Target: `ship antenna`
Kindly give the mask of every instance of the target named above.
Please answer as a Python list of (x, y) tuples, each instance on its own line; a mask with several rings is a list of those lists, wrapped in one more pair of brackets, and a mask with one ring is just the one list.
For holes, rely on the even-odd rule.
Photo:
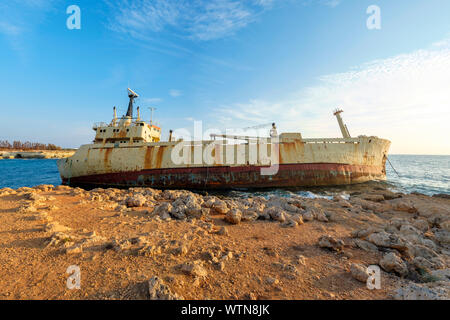
[(151, 110), (151, 114), (150, 125), (153, 125), (153, 114), (156, 109), (157, 111), (157, 108), (153, 107), (151, 107), (147, 108)]
[(344, 111), (343, 110), (338, 108), (334, 111), (334, 115), (336, 116), (343, 138), (351, 138), (350, 134), (347, 127), (344, 123), (340, 114)]
[(129, 101), (128, 109), (127, 112), (126, 117), (128, 117), (132, 118), (133, 116), (133, 107), (134, 99), (138, 98), (140, 96), (128, 87), (128, 96), (130, 100)]

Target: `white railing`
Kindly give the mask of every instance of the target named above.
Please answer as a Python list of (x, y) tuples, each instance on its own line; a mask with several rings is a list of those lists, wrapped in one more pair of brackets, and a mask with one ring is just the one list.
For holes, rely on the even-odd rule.
[(359, 138), (311, 138), (307, 139), (302, 139), (303, 142), (308, 143), (357, 143), (361, 141), (361, 139)]
[(95, 130), (100, 127), (106, 127), (109, 125), (103, 122), (98, 122), (93, 124), (93, 129)]

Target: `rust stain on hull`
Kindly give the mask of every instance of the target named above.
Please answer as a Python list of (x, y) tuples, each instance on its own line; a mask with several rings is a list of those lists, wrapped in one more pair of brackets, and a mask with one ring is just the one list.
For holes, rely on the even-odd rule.
[[(278, 173), (272, 176), (264, 176), (260, 174), (261, 167), (253, 166), (229, 167), (212, 167), (190, 168), (159, 169), (145, 170), (133, 172), (112, 173), (72, 178), (69, 184), (83, 186), (113, 186), (122, 187), (141, 186), (159, 188), (219, 189), (246, 188), (287, 187), (312, 186), (339, 185), (365, 182), (371, 180), (385, 178), (383, 167), (377, 166), (331, 164), (290, 164), (280, 165)], [(64, 179), (63, 183), (67, 184), (68, 180)]]

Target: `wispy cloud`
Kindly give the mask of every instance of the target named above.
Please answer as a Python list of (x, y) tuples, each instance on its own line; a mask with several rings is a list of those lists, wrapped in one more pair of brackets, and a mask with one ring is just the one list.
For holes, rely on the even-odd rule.
[(113, 1), (106, 0), (114, 10), (114, 14), (109, 25), (110, 29), (134, 35), (139, 35), (143, 33), (155, 33), (164, 30), (172, 32), (176, 35), (190, 39), (206, 41), (225, 37), (255, 21), (257, 15), (271, 7), (275, 0), (253, 0), (249, 1), (227, 0), (140, 0), (136, 1), (122, 0)]
[(172, 89), (169, 92), (170, 96), (174, 97), (178, 97), (182, 95), (182, 92), (180, 90)]
[(0, 5), (0, 33), (2, 33), (11, 36), (17, 36), (26, 30), (30, 30), (30, 26), (34, 21), (35, 16), (46, 12), (53, 7), (54, 4), (60, 0), (11, 0), (9, 1), (3, 1)]
[(331, 113), (334, 108), (341, 107), (345, 110), (344, 117), (353, 136), (362, 135), (375, 135), (393, 140), (393, 153), (423, 153), (450, 154), (450, 142), (448, 138), (448, 119), (450, 119), (450, 91), (448, 87), (450, 80), (450, 41), (444, 39), (428, 48), (382, 60), (373, 61), (339, 74), (326, 75), (318, 79), (318, 84), (290, 94), (290, 99), (273, 102), (256, 99), (247, 102), (224, 106), (218, 109), (215, 117), (224, 126), (237, 125), (243, 127), (249, 124), (276, 121), (283, 131), (300, 131), (307, 137), (326, 137), (339, 136), (339, 132)]
[(0, 2), (0, 36), (4, 36), (9, 43), (11, 48), (19, 54), (23, 59), (25, 55), (24, 47), (26, 46), (26, 41), (23, 40), (23, 36), (28, 33), (31, 33), (42, 20), (43, 17), (60, 0), (12, 0)]
[(161, 102), (164, 100), (161, 98), (143, 98), (141, 99), (144, 104), (156, 104)]
[(310, 5), (317, 4), (327, 6), (333, 8), (338, 6), (344, 0), (301, 0), (303, 5)]
[(21, 29), (19, 26), (9, 23), (11, 22), (5, 21), (0, 21), (0, 33), (2, 33), (9, 36), (16, 36), (20, 34), (21, 33)]

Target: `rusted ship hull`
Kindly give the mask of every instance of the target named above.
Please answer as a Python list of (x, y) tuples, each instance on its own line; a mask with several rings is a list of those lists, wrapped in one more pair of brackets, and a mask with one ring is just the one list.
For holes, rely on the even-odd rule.
[[(182, 149), (189, 152), (189, 165), (174, 162), (174, 154), (178, 154), (176, 142), (138, 143), (124, 147), (118, 147), (113, 144), (98, 144), (82, 146), (73, 157), (57, 161), (63, 182), (67, 185), (89, 187), (131, 187), (140, 186), (158, 188), (210, 189), (254, 188), (321, 186), (352, 184), (386, 179), (385, 164), (390, 143), (388, 140), (365, 136), (348, 139), (303, 139), (297, 134), (291, 134), (265, 144), (256, 144), (253, 150), (279, 154), (273, 174), (263, 174), (262, 171), (275, 163), (259, 157), (252, 158), (252, 148), (250, 144), (229, 145), (225, 144), (219, 145), (213, 141), (191, 142)], [(197, 147), (201, 147), (200, 162), (195, 162), (195, 151)], [(207, 159), (212, 159), (214, 163), (208, 163)], [(273, 151), (274, 144), (279, 148)]]
[(319, 164), (281, 164), (277, 174), (270, 176), (259, 174), (262, 167), (254, 166), (232, 167), (213, 167), (191, 168), (158, 169), (94, 175), (62, 179), (64, 184), (75, 186), (108, 187), (135, 187), (170, 188), (176, 189), (180, 188), (218, 190), (222, 189), (292, 187), (342, 185), (366, 182), (370, 180), (385, 180), (384, 166), (347, 165), (343, 164), (321, 163)]

